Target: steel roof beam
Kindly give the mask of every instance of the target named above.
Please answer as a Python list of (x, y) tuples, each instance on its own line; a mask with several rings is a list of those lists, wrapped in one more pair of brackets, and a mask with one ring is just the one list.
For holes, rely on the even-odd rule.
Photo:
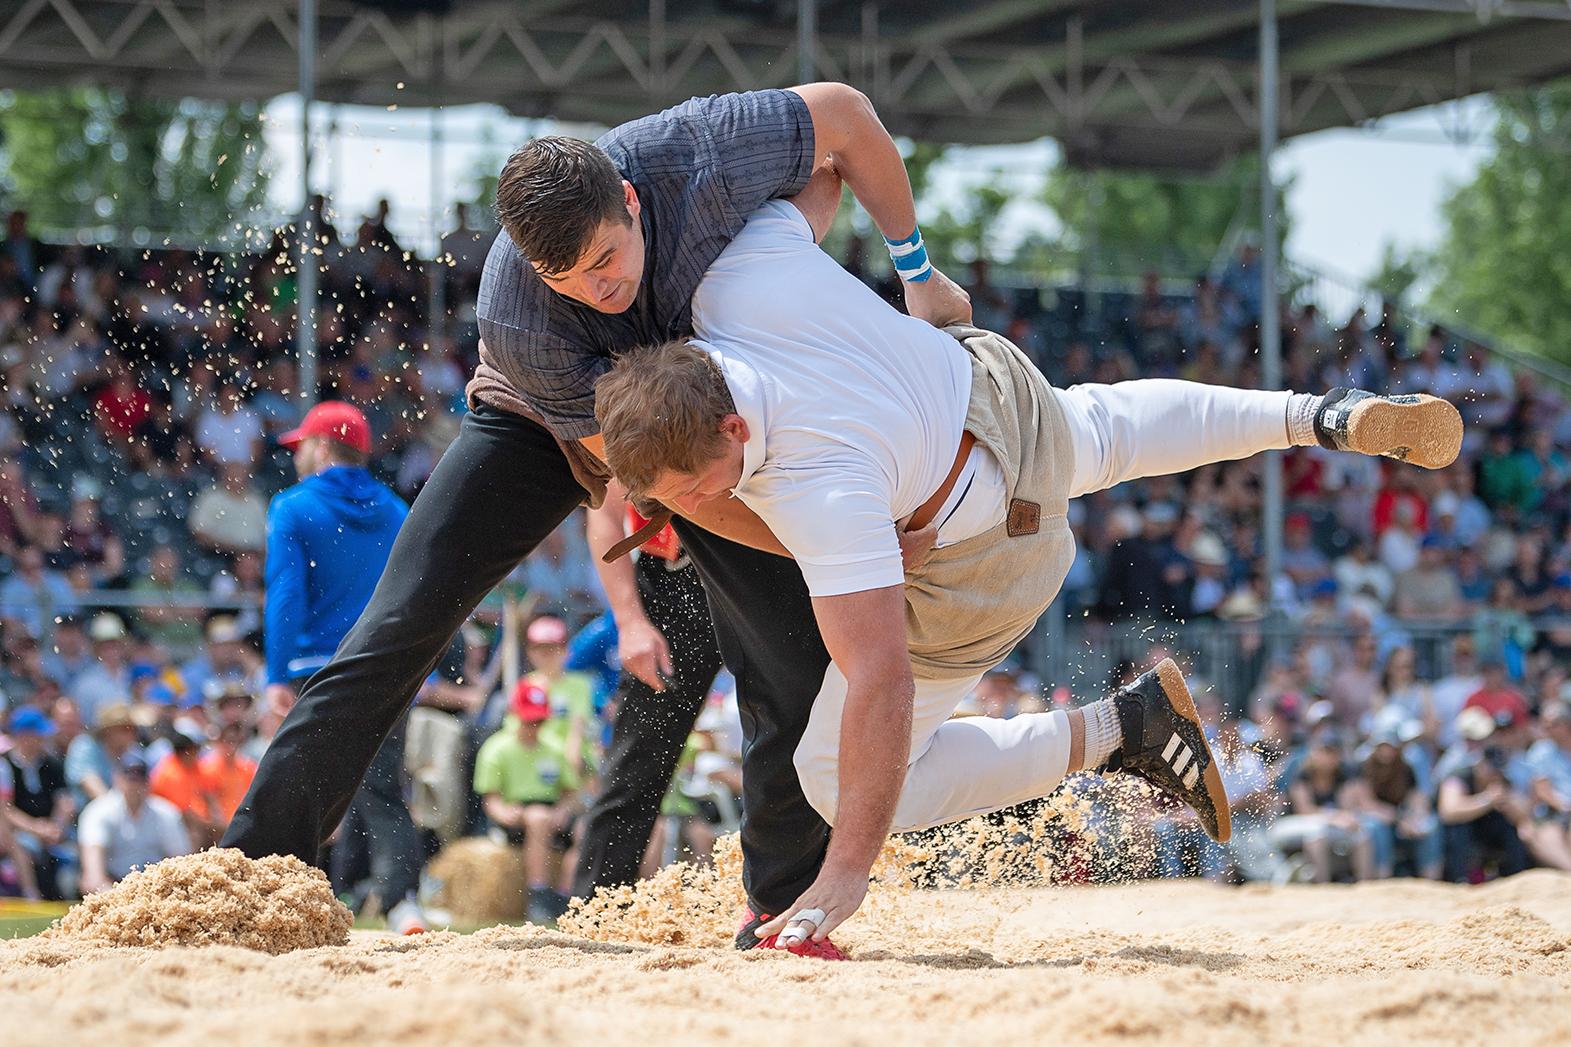
[(1535, 2), (1531, 0), (1332, 0), (1337, 4), (1395, 10), (1471, 15), (1483, 23), (1501, 18), (1561, 21), (1571, 21), (1571, 3)]

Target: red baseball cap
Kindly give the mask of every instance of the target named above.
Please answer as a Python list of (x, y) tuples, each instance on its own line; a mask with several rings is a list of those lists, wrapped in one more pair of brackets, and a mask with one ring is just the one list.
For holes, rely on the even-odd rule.
[(279, 439), (280, 445), (291, 449), (305, 439), (311, 437), (324, 437), (345, 445), (363, 454), (369, 454), (371, 450), (371, 434), (369, 425), (363, 413), (352, 404), (342, 401), (324, 401), (311, 408), (298, 427), (282, 435)]
[(544, 689), (537, 684), (527, 679), (522, 679), (518, 683), (514, 691), (510, 704), (511, 711), (525, 722), (541, 722), (549, 718), (550, 712), (548, 698)]

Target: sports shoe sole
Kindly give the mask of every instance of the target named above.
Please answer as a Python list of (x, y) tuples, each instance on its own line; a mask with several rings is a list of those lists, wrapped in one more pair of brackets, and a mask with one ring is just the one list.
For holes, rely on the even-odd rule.
[(1374, 397), (1355, 404), (1349, 412), (1346, 443), (1348, 448), (1365, 454), (1389, 457), (1429, 469), (1440, 469), (1450, 465), (1458, 458), (1463, 438), (1463, 421), (1456, 407), (1447, 401), (1425, 394), (1410, 394), (1390, 397)]
[(1205, 734), (1205, 726), (1197, 711), (1181, 670), (1171, 658), (1165, 658), (1155, 667), (1160, 683), (1175, 713), (1193, 723), (1201, 742), (1206, 748), (1206, 765), (1201, 775), (1204, 788), (1216, 813), (1217, 829), (1214, 839), (1219, 843), (1227, 843), (1231, 835), (1230, 805), (1218, 770), (1216, 757)]

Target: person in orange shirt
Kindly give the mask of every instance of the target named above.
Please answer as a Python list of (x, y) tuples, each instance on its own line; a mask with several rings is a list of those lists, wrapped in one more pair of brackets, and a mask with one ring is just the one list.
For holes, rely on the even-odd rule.
[(204, 740), (186, 728), (176, 728), (172, 738), (173, 751), (158, 763), (150, 777), (151, 793), (167, 800), (180, 810), (194, 847), (200, 849), (217, 842), (229, 819), (220, 809), (217, 787), (201, 764), (200, 752)]
[(222, 827), (226, 827), (241, 803), (256, 772), (256, 762), (238, 752), (247, 735), (245, 724), (230, 722), (220, 726), (217, 742), (199, 759), (198, 765), (213, 791)]

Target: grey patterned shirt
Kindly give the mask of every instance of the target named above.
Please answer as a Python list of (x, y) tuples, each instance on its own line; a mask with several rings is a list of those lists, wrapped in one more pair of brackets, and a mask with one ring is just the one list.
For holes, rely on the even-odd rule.
[(561, 441), (597, 434), (593, 385), (618, 353), (691, 334), (691, 297), (709, 266), (742, 227), (747, 217), (766, 200), (798, 194), (808, 181), (814, 162), (813, 128), (805, 101), (792, 91), (768, 90), (693, 99), (666, 111), (616, 127), (596, 141), (639, 194), (646, 253), (642, 283), (633, 306), (622, 314), (605, 314), (553, 292), (531, 268), (505, 233), (498, 234), (487, 259), (477, 299), (482, 358), (469, 394), (497, 407), (539, 417)]

